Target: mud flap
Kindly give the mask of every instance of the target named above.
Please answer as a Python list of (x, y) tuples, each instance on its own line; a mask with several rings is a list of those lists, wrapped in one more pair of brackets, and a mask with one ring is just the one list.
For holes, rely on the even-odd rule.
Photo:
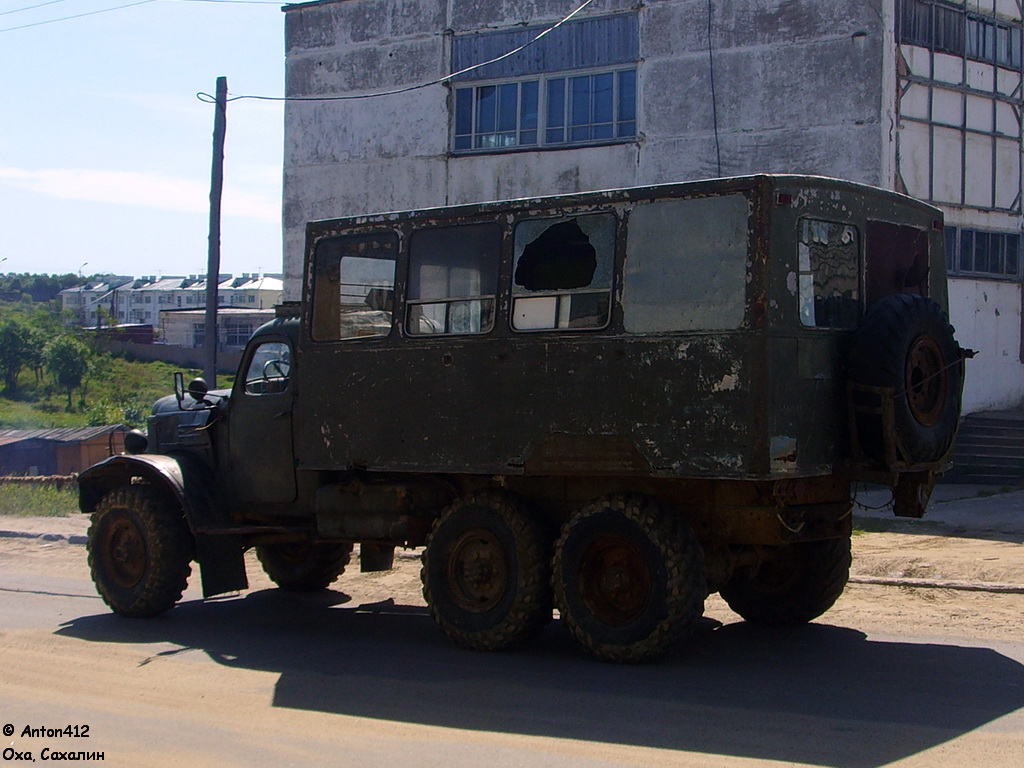
[(893, 512), (896, 517), (922, 518), (937, 480), (937, 473), (928, 471), (903, 473), (899, 475), (894, 491), (894, 501)]
[(208, 598), (219, 594), (242, 591), (248, 588), (242, 544), (233, 537), (212, 537), (200, 535), (196, 537), (196, 558), (200, 565), (203, 597)]

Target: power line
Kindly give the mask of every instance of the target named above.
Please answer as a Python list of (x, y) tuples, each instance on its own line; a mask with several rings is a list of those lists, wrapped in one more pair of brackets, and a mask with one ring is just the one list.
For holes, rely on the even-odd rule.
[[(252, 95), (238, 95), (230, 97), (228, 101), (248, 99), (270, 101), (337, 101), (366, 99), (401, 94), (444, 83), (462, 75), (501, 61), (515, 55), (532, 46), (544, 37), (569, 21), (590, 4), (594, 0), (587, 0), (559, 21), (524, 44), (492, 59), (463, 69), (459, 71), (427, 82), (386, 91), (369, 94), (332, 96), (283, 96), (279, 97)], [(206, 103), (215, 103), (214, 97), (209, 94), (201, 92), (196, 94), (198, 99)]]
[(49, 1), (16, 9), (0, 12), (0, 16), (12, 14), (35, 9), (66, 1), (64, 0), (47, 0)]
[[(87, 12), (1, 29), (0, 32), (7, 32), (66, 21), (110, 12), (158, 1), (159, 0), (136, 0), (136, 1), (114, 7)], [(225, 4), (248, 4), (281, 6), (281, 0), (171, 0), (175, 2), (199, 2)], [(63, 2), (66, 0), (48, 0), (41, 3), (7, 11), (0, 12), (0, 16), (32, 10)]]
[(36, 22), (8, 28), (0, 29), (0, 33), (7, 32), (60, 22), (89, 16), (101, 14), (154, 2), (158, 0), (135, 0), (137, 1), (122, 5), (104, 9), (72, 15), (54, 19)]

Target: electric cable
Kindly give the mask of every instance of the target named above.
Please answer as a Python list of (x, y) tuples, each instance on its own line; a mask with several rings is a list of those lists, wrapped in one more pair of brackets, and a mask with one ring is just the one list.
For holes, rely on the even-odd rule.
[(0, 12), (0, 16), (12, 14), (35, 9), (62, 2), (66, 0), (46, 0), (48, 1), (33, 5), (11, 10)]
[(713, 31), (712, 19), (713, 17), (713, 0), (708, 0), (708, 22), (707, 26), (708, 42), (709, 68), (710, 89), (712, 104), (713, 127), (715, 143), (717, 170), (717, 176), (722, 177), (722, 167), (717, 109), (717, 102), (715, 84), (714, 61), (712, 37)]
[[(552, 26), (544, 30), (535, 37), (518, 47), (487, 61), (467, 67), (454, 73), (427, 82), (386, 91), (368, 94), (333, 96), (282, 96), (278, 97), (254, 95), (237, 95), (229, 97), (226, 101), (233, 101), (247, 99), (269, 101), (342, 101), (368, 99), (405, 93), (444, 83), (462, 75), (501, 61), (515, 55), (532, 46), (543, 38), (569, 21), (594, 1), (586, 0), (580, 6)], [(197, 99), (206, 103), (216, 104), (216, 98), (208, 93), (202, 92), (196, 94)]]
[(7, 32), (39, 26), (106, 13), (127, 8), (146, 4), (159, 1), (157, 0), (137, 0), (133, 2), (113, 7), (47, 20), (11, 27), (0, 29), (0, 33)]

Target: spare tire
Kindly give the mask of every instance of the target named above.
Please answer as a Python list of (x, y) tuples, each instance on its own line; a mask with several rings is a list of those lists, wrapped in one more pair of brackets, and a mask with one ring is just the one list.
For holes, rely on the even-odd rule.
[[(859, 329), (848, 359), (848, 379), (851, 383), (891, 390), (894, 435), (886, 435), (882, 416), (857, 409), (855, 422), (861, 449), (870, 458), (887, 463), (886, 445), (894, 437), (898, 461), (911, 465), (937, 462), (947, 455), (958, 429), (963, 372), (962, 353), (946, 314), (936, 302), (920, 295), (896, 294), (881, 299), (870, 307)], [(855, 389), (854, 401), (856, 406), (858, 394)]]

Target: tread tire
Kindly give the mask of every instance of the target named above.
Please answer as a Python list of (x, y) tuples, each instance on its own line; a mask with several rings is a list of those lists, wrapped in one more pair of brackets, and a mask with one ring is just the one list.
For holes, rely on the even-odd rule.
[[(634, 494), (618, 494), (597, 499), (583, 508), (564, 525), (554, 550), (553, 581), (555, 600), (563, 622), (586, 651), (602, 660), (620, 663), (644, 663), (659, 656), (690, 633), (703, 613), (707, 589), (703, 550), (691, 528), (654, 499)], [(627, 585), (619, 594), (604, 585)]]
[(88, 534), (88, 562), (93, 580), (102, 599), (115, 612), (126, 617), (143, 618), (156, 616), (169, 610), (181, 597), (187, 585), (195, 544), (180, 510), (162, 493), (149, 485), (130, 485), (110, 491), (94, 509)]
[(422, 556), (421, 577), (424, 597), (432, 616), (444, 633), (460, 646), (477, 650), (503, 650), (521, 645), (539, 634), (552, 618), (552, 600), (550, 590), (550, 564), (551, 536), (539, 518), (515, 496), (495, 491), (483, 491), (455, 500), (434, 523)]
[[(929, 298), (912, 294), (896, 294), (881, 299), (872, 306), (861, 325), (849, 357), (849, 380), (860, 384), (877, 387), (891, 387), (897, 395), (894, 401), (894, 420), (899, 442), (908, 454), (905, 458), (911, 463), (928, 463), (942, 460), (951, 446), (959, 425), (962, 365), (950, 365), (960, 359), (961, 352), (946, 314), (938, 304)], [(858, 431), (864, 453), (875, 460), (885, 461), (885, 444), (880, 417), (858, 413)], [(928, 381), (920, 384), (920, 378), (934, 369), (940, 369), (950, 366)]]
[(764, 563), (756, 572), (746, 569), (736, 572), (726, 585), (721, 588), (720, 594), (732, 610), (751, 623), (772, 626), (787, 626), (804, 624), (820, 616), (830, 609), (842, 593), (848, 580), (851, 561), (851, 539), (845, 538), (796, 543), (777, 548), (774, 558)]
[(354, 545), (347, 543), (324, 543), (301, 542), (297, 543), (262, 545), (256, 547), (257, 558), (268, 577), (280, 588), (294, 592), (314, 592), (326, 589), (342, 574), (350, 561)]

